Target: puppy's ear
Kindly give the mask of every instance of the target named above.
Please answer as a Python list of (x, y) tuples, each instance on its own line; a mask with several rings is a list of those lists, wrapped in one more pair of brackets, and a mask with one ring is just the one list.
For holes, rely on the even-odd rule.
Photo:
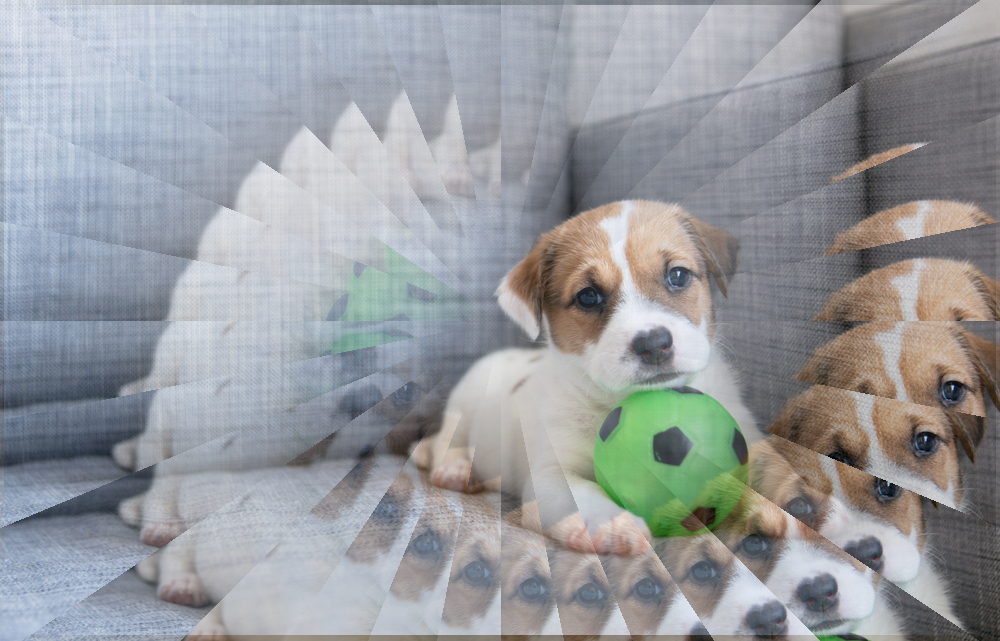
[(813, 321), (829, 321), (844, 322), (851, 319), (847, 319), (850, 302), (850, 295), (844, 290), (840, 290), (831, 295), (819, 313), (814, 317)]
[(984, 417), (953, 411), (944, 410), (958, 440), (969, 459), (975, 464), (975, 449), (983, 439), (985, 432), (985, 421)]
[(728, 296), (728, 281), (735, 275), (738, 263), (739, 244), (735, 237), (724, 231), (687, 215), (684, 220), (689, 232), (693, 234), (697, 247), (705, 259), (707, 268), (724, 296)]
[(794, 398), (785, 405), (777, 417), (767, 429), (768, 433), (778, 436), (794, 443), (798, 443), (799, 438), (801, 434), (801, 423), (803, 419), (802, 411), (798, 398)]
[(819, 350), (815, 351), (807, 362), (795, 377), (795, 380), (814, 384), (829, 385), (831, 366), (830, 360), (821, 347)]
[(1000, 347), (987, 340), (969, 332), (962, 332), (969, 346), (971, 359), (979, 377), (984, 390), (989, 396), (996, 407), (1000, 408), (1000, 385), (998, 385), (998, 353)]
[(979, 273), (975, 273), (970, 276), (974, 285), (986, 302), (995, 320), (1000, 320), (1000, 282)]
[(531, 340), (537, 339), (541, 330), (545, 264), (552, 245), (551, 234), (546, 234), (539, 239), (527, 256), (506, 275), (495, 292), (500, 306), (509, 317), (523, 329)]

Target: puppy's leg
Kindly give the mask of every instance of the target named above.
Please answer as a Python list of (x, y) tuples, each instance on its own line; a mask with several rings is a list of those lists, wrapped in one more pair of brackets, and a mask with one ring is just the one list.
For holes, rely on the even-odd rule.
[(154, 476), (153, 485), (143, 498), (142, 509), (142, 527), (140, 537), (144, 544), (161, 548), (185, 531), (184, 523), (178, 513), (177, 504), (178, 487), (180, 480), (177, 476)]
[(435, 486), (455, 491), (466, 492), (476, 492), (482, 489), (472, 477), (472, 461), (475, 447), (468, 447), (468, 430), (462, 414), (446, 410), (441, 429), (438, 433), (421, 440), (413, 450), (413, 458), (418, 467), (431, 470), (431, 479)]
[(228, 641), (230, 637), (223, 623), (222, 614), (222, 602), (207, 614), (191, 631), (185, 638), (188, 641)]
[(118, 507), (118, 513), (120, 517), (127, 524), (134, 527), (139, 527), (142, 522), (142, 507), (146, 494), (144, 493), (123, 500)]
[(194, 551), (196, 542), (195, 533), (191, 532), (187, 535), (173, 540), (171, 544), (159, 551), (159, 577), (157, 594), (160, 599), (176, 604), (194, 607), (202, 607), (209, 602), (207, 594), (195, 571)]

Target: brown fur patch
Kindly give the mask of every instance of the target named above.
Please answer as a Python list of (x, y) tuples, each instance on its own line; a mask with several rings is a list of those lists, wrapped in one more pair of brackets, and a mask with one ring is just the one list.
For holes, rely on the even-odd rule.
[[(727, 584), (734, 572), (736, 559), (730, 550), (712, 533), (701, 535), (661, 539), (656, 548), (657, 555), (698, 616), (703, 619), (711, 616), (722, 598)], [(691, 576), (691, 569), (701, 562), (710, 563), (718, 573), (717, 580), (709, 582), (697, 582)]]
[(929, 207), (925, 213), (920, 237), (960, 230), (983, 225), (992, 224), (996, 221), (984, 213), (975, 205), (948, 201), (914, 201), (879, 212), (858, 223), (848, 230), (840, 234), (824, 255), (827, 256), (874, 247), (906, 240), (904, 233), (896, 224), (902, 220), (915, 217), (924, 202), (928, 203)]
[(866, 159), (854, 165), (844, 172), (836, 176), (831, 179), (831, 184), (867, 170), (877, 165), (885, 162), (919, 148), (922, 145), (916, 144), (907, 144), (873, 155)]
[(390, 589), (400, 600), (415, 601), (434, 587), (447, 567), (455, 544), (461, 516), (452, 507), (448, 500), (450, 493), (436, 488), (422, 474), (422, 485), (427, 494), (421, 514), (399, 566)]
[[(598, 555), (592, 554), (582, 554), (559, 548), (550, 555), (554, 597), (558, 611), (564, 639), (578, 641), (594, 638), (607, 622), (614, 609), (615, 602), (613, 592)], [(584, 599), (584, 595), (597, 598)]]
[[(548, 562), (546, 540), (538, 531), (525, 529), (505, 518), (502, 524), (501, 551), (501, 632), (504, 637), (538, 634), (553, 611), (554, 605), (552, 578)], [(543, 592), (537, 596), (528, 589), (540, 585)], [(520, 521), (520, 513), (516, 518)]]
[[(650, 550), (646, 554), (636, 557), (613, 556), (604, 558), (603, 564), (614, 595), (630, 632), (632, 636), (653, 634), (665, 615), (669, 606), (678, 592), (677, 586), (655, 553)], [(658, 593), (651, 597), (643, 598), (638, 591), (639, 583), (651, 581), (660, 589)]]
[(407, 513), (411, 508), (410, 503), (414, 488), (413, 481), (405, 471), (400, 473), (375, 507), (373, 512), (346, 552), (346, 556), (354, 562), (370, 564), (377, 562), (380, 556), (389, 549), (399, 534)]
[[(462, 494), (461, 498), (463, 509), (443, 612), (443, 620), (450, 625), (457, 627), (467, 626), (484, 615), (500, 588), (500, 571), (501, 551), (499, 515), (499, 508), (489, 496)], [(476, 581), (478, 571), (486, 570), (486, 577)]]

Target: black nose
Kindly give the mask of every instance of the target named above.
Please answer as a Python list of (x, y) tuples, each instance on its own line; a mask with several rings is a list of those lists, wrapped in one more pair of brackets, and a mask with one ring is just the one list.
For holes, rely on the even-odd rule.
[(341, 412), (348, 414), (352, 420), (367, 411), (382, 400), (382, 395), (378, 388), (373, 385), (368, 385), (346, 393), (340, 401), (338, 408)]
[(754, 635), (762, 637), (772, 637), (784, 634), (787, 629), (787, 613), (785, 608), (779, 601), (772, 601), (764, 605), (752, 608), (748, 613), (745, 620)]
[(803, 580), (797, 588), (797, 594), (800, 600), (804, 602), (811, 611), (824, 612), (836, 606), (838, 599), (838, 589), (837, 582), (831, 574), (823, 574), (812, 578)]
[(883, 549), (879, 540), (873, 537), (868, 537), (858, 541), (849, 543), (842, 549), (849, 554), (865, 565), (877, 572), (880, 572), (883, 566)]
[(713, 641), (706, 627), (702, 623), (698, 623), (691, 631), (685, 641)]
[(665, 327), (657, 327), (651, 330), (637, 334), (632, 342), (632, 348), (636, 354), (640, 356), (643, 362), (652, 365), (659, 365), (671, 357), (672, 335)]

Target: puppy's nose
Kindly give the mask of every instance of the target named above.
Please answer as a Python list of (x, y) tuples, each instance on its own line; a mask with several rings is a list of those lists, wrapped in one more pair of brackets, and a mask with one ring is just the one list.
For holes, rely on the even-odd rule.
[(787, 613), (785, 607), (779, 602), (775, 600), (761, 606), (756, 606), (749, 611), (745, 619), (747, 624), (755, 636), (768, 638), (785, 634), (787, 630)]
[(648, 331), (637, 334), (632, 342), (632, 349), (641, 359), (644, 363), (652, 365), (660, 365), (671, 356), (672, 340), (672, 334), (664, 327), (657, 327)]
[(350, 416), (352, 420), (365, 412), (382, 400), (382, 395), (378, 388), (373, 385), (369, 385), (352, 391), (346, 394), (340, 401), (338, 408), (340, 411)]
[(698, 623), (690, 632), (685, 641), (712, 641), (712, 638), (704, 624)]
[(836, 606), (838, 599), (838, 587), (835, 578), (829, 574), (823, 574), (809, 579), (803, 580), (797, 588), (797, 595), (811, 611), (824, 612)]
[(874, 537), (868, 537), (855, 542), (850, 542), (842, 549), (846, 552), (868, 567), (877, 572), (881, 572), (884, 563), (883, 556), (883, 549), (879, 540)]

